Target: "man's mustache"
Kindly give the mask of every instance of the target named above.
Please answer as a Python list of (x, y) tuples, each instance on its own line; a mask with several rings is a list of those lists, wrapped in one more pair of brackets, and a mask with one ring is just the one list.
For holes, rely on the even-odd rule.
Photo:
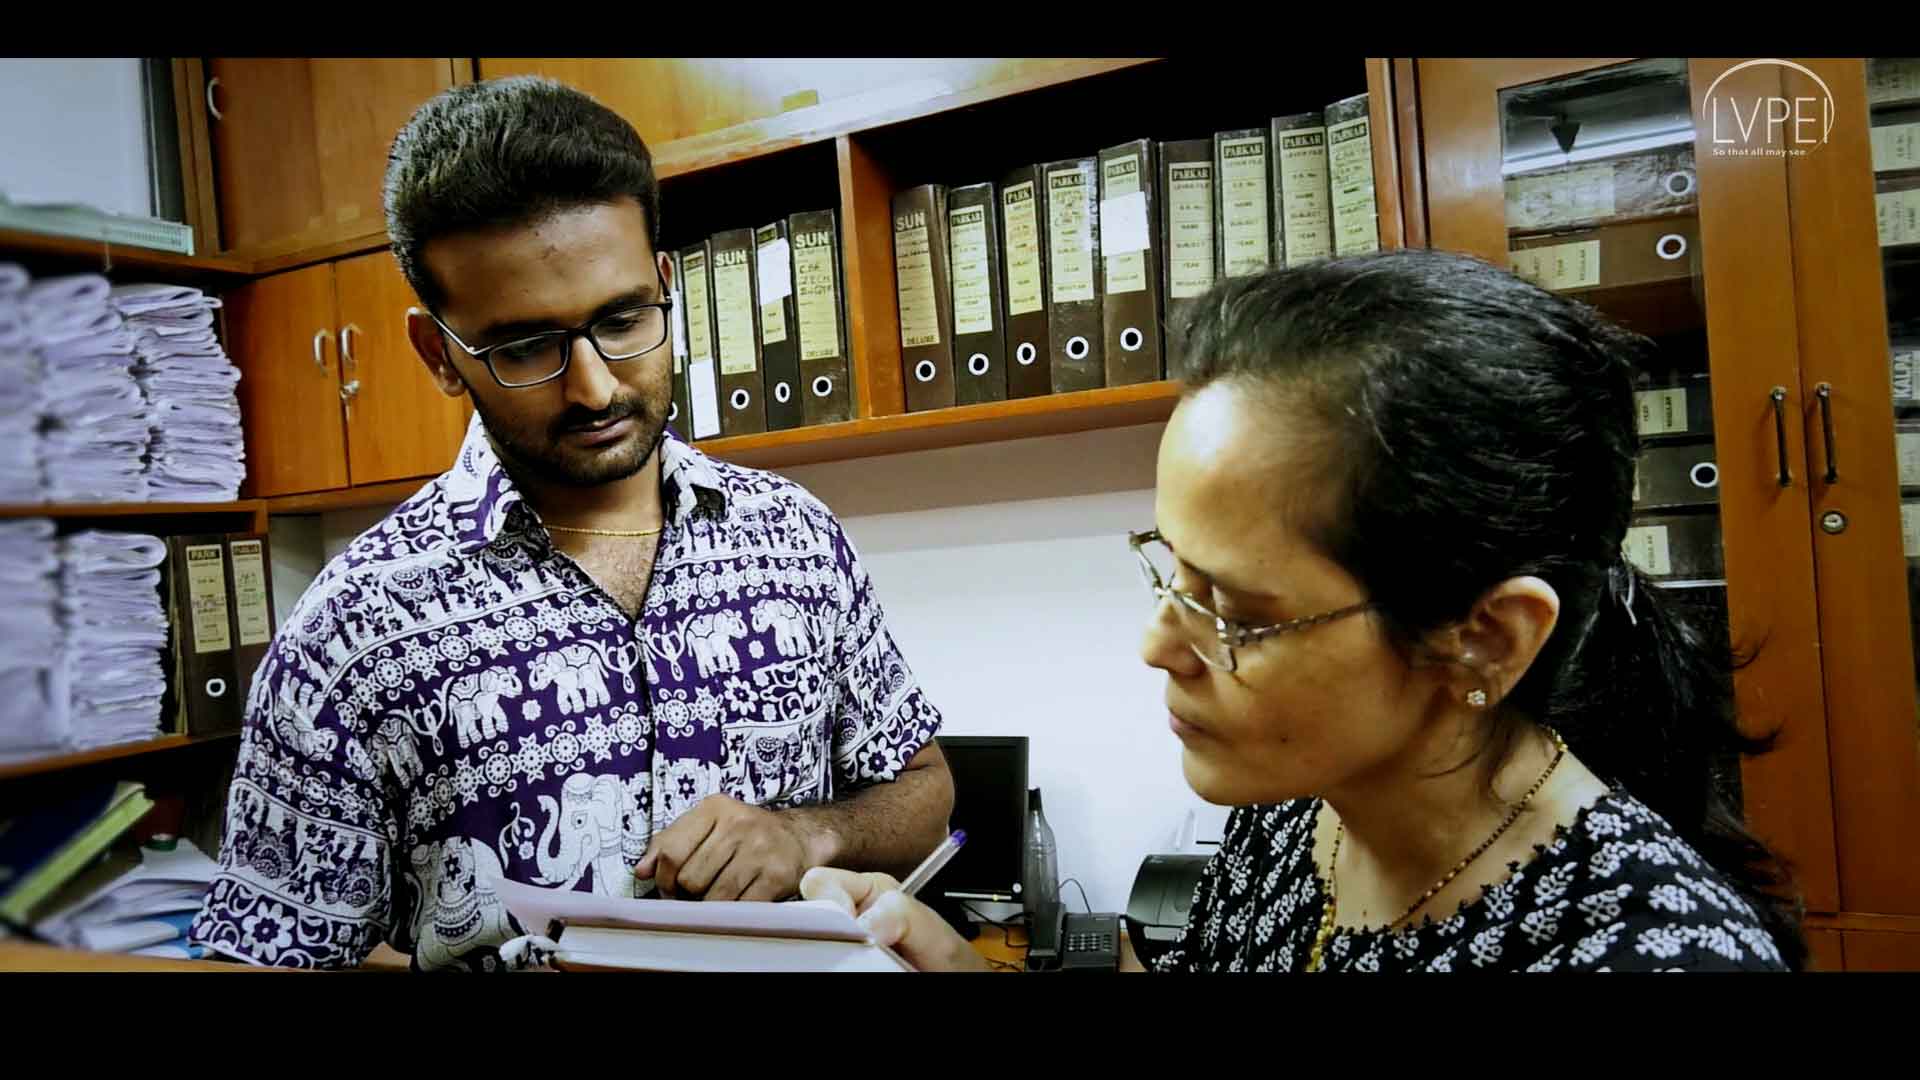
[(643, 404), (633, 398), (613, 401), (605, 410), (593, 411), (575, 406), (562, 413), (553, 423), (551, 432), (556, 438), (569, 433), (643, 414)]

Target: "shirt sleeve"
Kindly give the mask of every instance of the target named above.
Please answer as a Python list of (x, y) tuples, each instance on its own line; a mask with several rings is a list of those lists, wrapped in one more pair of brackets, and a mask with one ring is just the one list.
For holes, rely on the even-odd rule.
[(380, 770), (340, 713), (349, 706), (347, 690), (321, 684), (324, 669), (293, 633), (283, 631), (275, 640), (249, 695), (234, 778), (230, 789), (218, 872), (189, 931), (189, 940), (225, 956), (260, 965), (311, 968), (357, 967), (388, 932), (392, 909), (390, 856), (400, 832)]
[(842, 794), (896, 778), (906, 763), (937, 735), (943, 721), (940, 713), (924, 693), (888, 629), (880, 601), (852, 543), (829, 513), (827, 519), (837, 563), (836, 574), (840, 591), (832, 657), (837, 695), (833, 724), (834, 786)]

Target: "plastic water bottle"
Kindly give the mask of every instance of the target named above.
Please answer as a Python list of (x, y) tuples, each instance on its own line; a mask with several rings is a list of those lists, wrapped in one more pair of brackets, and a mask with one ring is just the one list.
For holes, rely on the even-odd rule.
[(1022, 877), (1022, 900), (1025, 911), (1031, 917), (1043, 906), (1058, 902), (1059, 886), (1055, 837), (1044, 816), (1040, 788), (1032, 788), (1029, 792), (1029, 803)]

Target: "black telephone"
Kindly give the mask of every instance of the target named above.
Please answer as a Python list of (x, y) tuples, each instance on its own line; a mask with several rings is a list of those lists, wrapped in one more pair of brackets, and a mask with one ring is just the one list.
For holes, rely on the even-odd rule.
[(1066, 912), (1062, 903), (1043, 904), (1035, 913), (1029, 927), (1028, 971), (1117, 971), (1119, 962), (1119, 917), (1116, 913), (1076, 914)]

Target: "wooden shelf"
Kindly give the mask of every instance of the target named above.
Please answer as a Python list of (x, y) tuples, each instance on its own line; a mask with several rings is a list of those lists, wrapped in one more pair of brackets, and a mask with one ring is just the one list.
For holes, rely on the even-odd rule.
[(769, 468), (836, 461), (988, 442), (996, 442), (1164, 421), (1171, 413), (1181, 392), (1178, 382), (1156, 382), (874, 418), (769, 433), (698, 441), (695, 446), (709, 455), (750, 467)]
[(111, 272), (148, 271), (171, 277), (187, 276), (205, 278), (240, 279), (255, 272), (251, 261), (225, 256), (188, 256), (91, 240), (34, 233), (16, 229), (0, 229), (0, 252), (10, 256), (39, 257), (67, 262), (89, 262), (102, 266), (111, 262)]
[[(245, 515), (249, 520), (248, 531), (265, 532), (269, 506), (264, 500), (253, 499), (230, 502), (146, 502), (122, 503), (0, 504), (0, 519), (44, 517), (65, 521), (82, 520), (117, 520), (150, 521), (157, 518), (196, 519)], [(207, 531), (237, 531), (211, 529)]]
[(0, 781), (66, 770), (101, 762), (145, 755), (208, 742), (237, 738), (237, 731), (205, 735), (163, 735), (153, 739), (126, 743), (49, 757), (0, 764)]
[(957, 109), (1147, 63), (1159, 58), (1125, 58), (1117, 59), (1089, 59), (1051, 69), (1027, 78), (996, 83), (959, 93), (940, 94), (934, 86), (915, 84), (882, 88), (871, 93), (829, 101), (772, 117), (659, 144), (652, 148), (656, 176), (661, 180), (746, 160), (847, 134)]
[(432, 476), (328, 491), (269, 497), (265, 501), (270, 515), (292, 514), (314, 514), (338, 510), (396, 504), (411, 496), (432, 480)]

